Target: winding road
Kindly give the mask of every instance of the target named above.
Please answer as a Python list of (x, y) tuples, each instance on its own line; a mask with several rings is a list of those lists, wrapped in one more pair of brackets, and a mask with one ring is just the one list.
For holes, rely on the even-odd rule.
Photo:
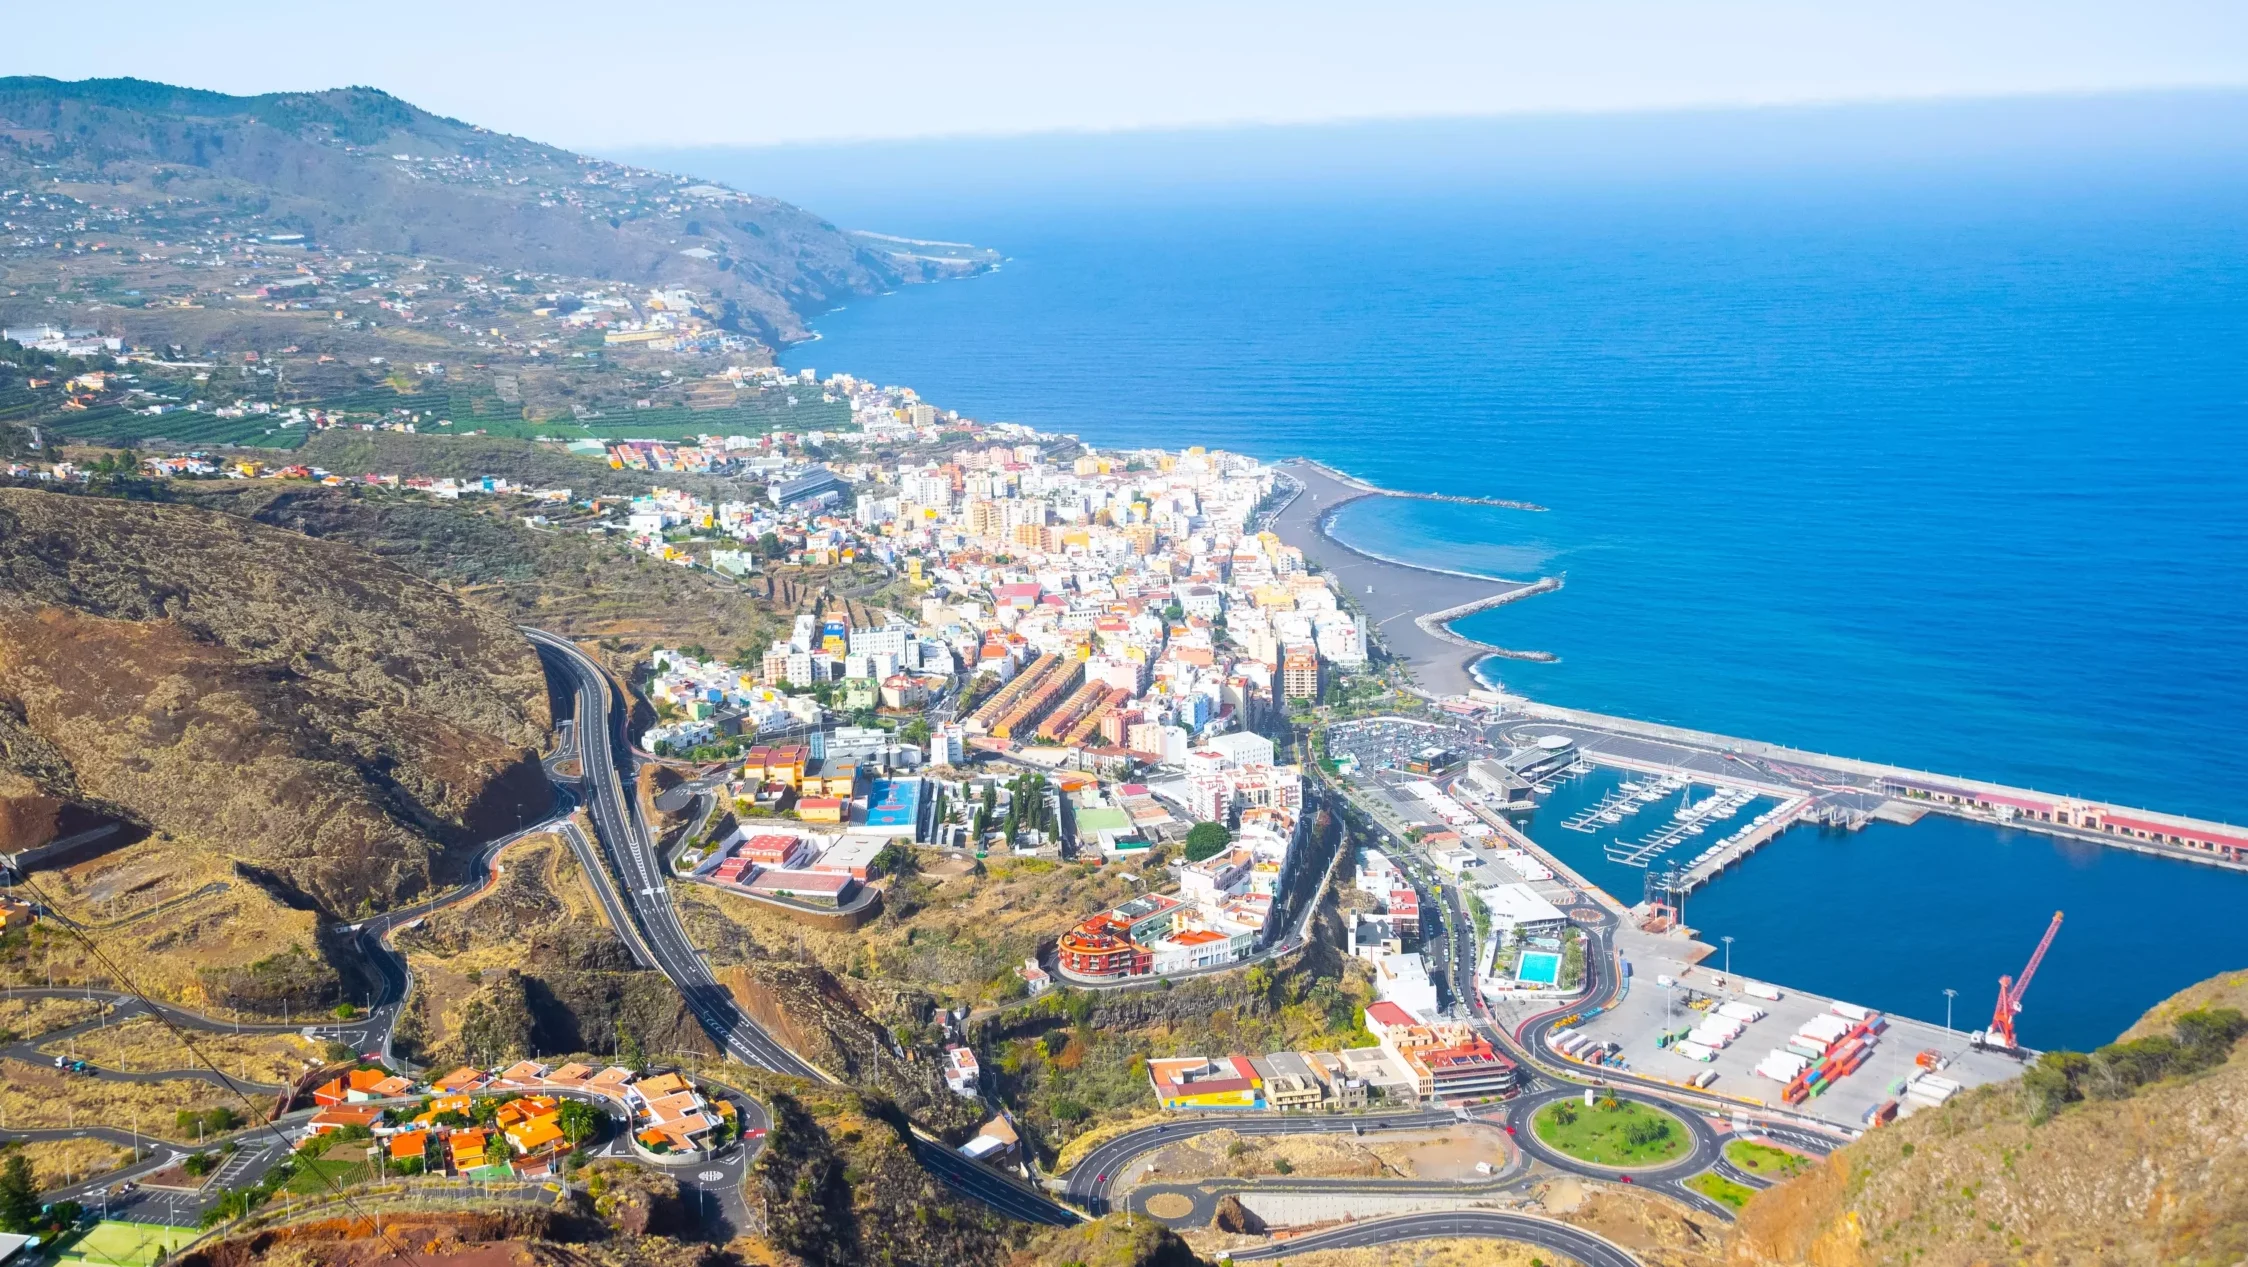
[(1639, 1267), (1638, 1260), (1622, 1248), (1590, 1232), (1555, 1220), (1523, 1214), (1489, 1211), (1464, 1210), (1416, 1214), (1362, 1221), (1264, 1246), (1232, 1252), (1230, 1260), (1236, 1263), (1276, 1259), (1323, 1250), (1366, 1247), (1414, 1240), (1459, 1237), (1495, 1238), (1524, 1243), (1561, 1254), (1589, 1267)]
[[(577, 718), (572, 728), (581, 760), (580, 790), (596, 837), (588, 842), (572, 823), (565, 831), (582, 854), (612, 922), (643, 963), (662, 971), (683, 997), (707, 1033), (728, 1056), (752, 1066), (817, 1081), (835, 1080), (786, 1048), (745, 1014), (685, 935), (672, 902), (654, 834), (648, 828), (630, 786), (638, 761), (627, 740), (625, 703), (600, 668), (572, 643), (544, 631), (523, 629), (551, 671), (570, 684)], [(933, 1140), (916, 1137), (913, 1150), (923, 1166), (950, 1186), (1006, 1215), (1035, 1223), (1064, 1225), (1078, 1221), (1078, 1213), (1017, 1181), (963, 1157)]]

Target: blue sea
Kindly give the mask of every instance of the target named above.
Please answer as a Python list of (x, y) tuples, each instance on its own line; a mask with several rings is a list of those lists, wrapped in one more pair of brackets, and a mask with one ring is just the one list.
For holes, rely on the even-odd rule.
[[(1212, 444), (1272, 458), (1305, 454), (1388, 487), (1536, 501), (1543, 513), (1421, 502), (1365, 502), (1343, 513), (1339, 535), (1388, 556), (1510, 577), (1564, 576), (1560, 592), (1470, 617), (1461, 632), (1559, 662), (1494, 662), (1505, 686), (1543, 700), (2064, 793), (2248, 823), (2240, 739), (2248, 689), (2248, 167), (2237, 148), (2149, 156), (2128, 144), (2014, 156), (2005, 138), (1941, 161), (1809, 161), (1815, 142), (1760, 163), (1527, 164), (1520, 180), (1497, 158), (1456, 173), (1392, 162), (1304, 180), (1226, 179), (1204, 160), (1191, 180), (933, 181), (930, 196), (839, 197), (853, 226), (996, 246), (1008, 257), (996, 274), (850, 303), (783, 361), (913, 386), (938, 405), (1123, 446)], [(1930, 821), (1837, 844), (1791, 838), (1707, 890), (1697, 924), (1790, 957), (1738, 965), (1806, 988), (1932, 1015), (1910, 1000), (1938, 977), (1976, 999), (2024, 958), (2055, 907), (2103, 912), (2069, 927), (2039, 990), (2084, 1000), (2024, 1014), (2028, 1042), (2097, 1044), (2178, 985), (2248, 962), (2248, 876)], [(702, 168), (757, 187), (755, 161)]]

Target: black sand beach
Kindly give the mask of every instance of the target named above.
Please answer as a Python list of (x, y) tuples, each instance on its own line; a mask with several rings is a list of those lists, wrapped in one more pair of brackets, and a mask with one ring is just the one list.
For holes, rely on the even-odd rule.
[(1271, 528), (1284, 542), (1301, 549), (1306, 559), (1333, 577), (1339, 588), (1368, 618), (1369, 632), (1409, 666), (1421, 690), (1432, 695), (1458, 695), (1480, 686), (1471, 669), (1476, 662), (1504, 650), (1451, 632), (1448, 622), (1482, 609), (1559, 587), (1553, 577), (1531, 582), (1490, 579), (1424, 568), (1377, 558), (1342, 544), (1327, 533), (1324, 523), (1339, 506), (1364, 498), (1388, 493), (1316, 463), (1296, 458), (1277, 467), (1302, 490), (1275, 517)]

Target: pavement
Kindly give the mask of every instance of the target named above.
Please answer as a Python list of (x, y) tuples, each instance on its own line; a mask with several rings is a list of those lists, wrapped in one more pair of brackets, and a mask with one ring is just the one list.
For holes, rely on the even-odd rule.
[(1556, 1220), (1525, 1214), (1460, 1209), (1363, 1221), (1231, 1253), (1230, 1260), (1237, 1263), (1276, 1259), (1317, 1251), (1386, 1245), (1404, 1241), (1462, 1237), (1492, 1238), (1519, 1242), (1566, 1256), (1587, 1267), (1638, 1267), (1638, 1260), (1623, 1248), (1592, 1233)]

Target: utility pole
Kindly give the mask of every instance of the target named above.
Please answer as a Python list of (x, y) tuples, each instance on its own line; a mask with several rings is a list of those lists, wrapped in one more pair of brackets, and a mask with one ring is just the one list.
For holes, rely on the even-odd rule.
[(1947, 1046), (1951, 1039), (1953, 1021), (1952, 1017), (1953, 1007), (1953, 1001), (1957, 993), (1956, 989), (1946, 987), (1942, 992), (1946, 998), (1946, 1016), (1945, 1029)]
[(1730, 949), (1735, 937), (1729, 935), (1721, 937), (1725, 952), (1725, 973), (1728, 984), (1730, 983)]

